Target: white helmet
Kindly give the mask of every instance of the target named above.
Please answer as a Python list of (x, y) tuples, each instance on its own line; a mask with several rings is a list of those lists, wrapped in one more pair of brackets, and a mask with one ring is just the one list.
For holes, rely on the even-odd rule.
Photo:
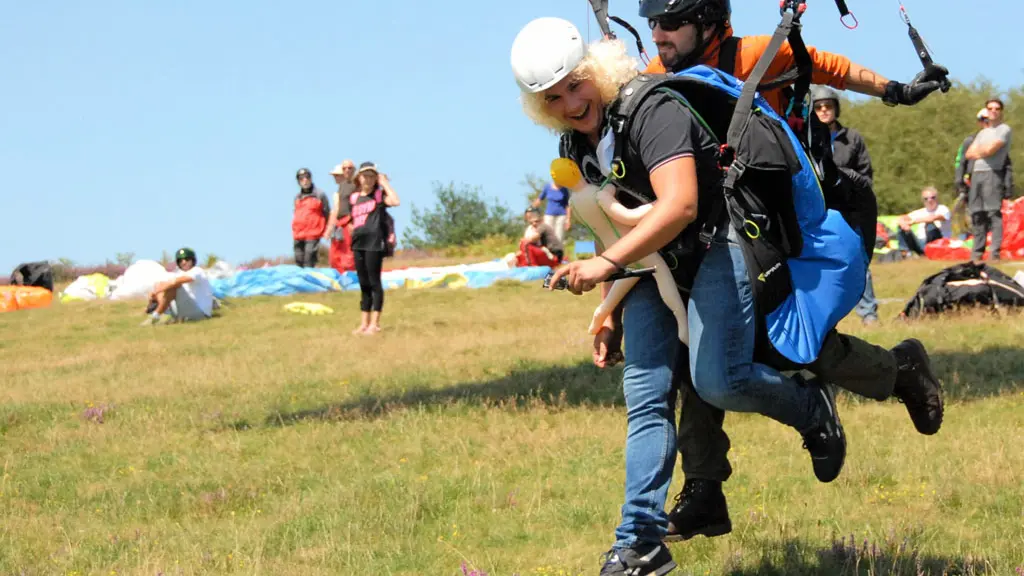
[(517, 34), (511, 50), (511, 64), (518, 84), (523, 91), (531, 93), (541, 92), (554, 85), (574, 70), (583, 59), (587, 51), (585, 42), (578, 29), (570, 22), (561, 18), (543, 17), (531, 21)]

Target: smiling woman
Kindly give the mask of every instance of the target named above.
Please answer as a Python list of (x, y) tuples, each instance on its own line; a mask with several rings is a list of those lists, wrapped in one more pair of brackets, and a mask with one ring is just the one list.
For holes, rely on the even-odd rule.
[[(816, 383), (802, 383), (754, 360), (757, 313), (745, 255), (736, 228), (727, 222), (728, 210), (713, 209), (723, 195), (719, 148), (705, 118), (733, 115), (726, 97), (706, 97), (700, 117), (683, 94), (649, 76), (638, 78), (638, 62), (627, 56), (622, 42), (606, 39), (587, 46), (575, 26), (563, 20), (542, 17), (520, 30), (512, 48), (512, 67), (521, 89), (524, 112), (538, 123), (561, 133), (560, 156), (574, 162), (591, 185), (614, 184), (616, 200), (628, 208), (649, 204), (647, 214), (592, 259), (573, 262), (557, 270), (549, 282), (554, 287), (564, 276), (569, 290), (579, 295), (601, 285), (603, 299), (609, 294), (608, 278), (618, 270), (655, 252), (663, 253), (678, 287), (689, 295), (687, 316), (690, 350), (679, 345), (677, 321), (651, 278), (639, 281), (625, 298), (621, 321), (610, 315), (594, 339), (594, 363), (604, 368), (625, 342), (623, 387), (627, 408), (625, 499), (615, 541), (602, 566), (601, 576), (665, 574), (676, 566), (662, 538), (726, 534), (731, 528), (727, 515), (695, 531), (670, 519), (663, 509), (675, 459), (674, 393), (682, 393), (686, 426), (703, 431), (689, 436), (695, 450), (710, 450), (720, 439), (721, 410), (761, 413), (801, 433), (819, 479), (828, 483), (839, 474), (845, 455), (845, 441), (829, 387)], [(688, 369), (675, 370), (677, 358), (688, 362)], [(696, 238), (702, 228), (710, 231), (707, 240)], [(751, 166), (761, 166), (756, 159), (742, 157)]]
[[(606, 554), (600, 574), (664, 574), (676, 567), (670, 553), (661, 542), (669, 523), (663, 510), (675, 457), (675, 435), (673, 411), (673, 367), (680, 349), (675, 316), (662, 300), (654, 281), (640, 281), (626, 298), (621, 321), (610, 315), (594, 339), (594, 363), (600, 367), (612, 366), (621, 353), (623, 333), (625, 337), (623, 386), (628, 412), (628, 430), (626, 452), (626, 497), (612, 549)], [(638, 63), (628, 56), (620, 41), (600, 41), (588, 47), (573, 24), (556, 18), (541, 18), (525, 26), (512, 46), (512, 67), (521, 88), (524, 112), (537, 123), (563, 135), (563, 155), (569, 155), (590, 183), (599, 183), (606, 175), (607, 163), (599, 160), (605, 112), (619, 98), (622, 87), (638, 75)], [(614, 271), (661, 249), (696, 219), (697, 209), (698, 161), (702, 171), (713, 166), (712, 141), (695, 130), (690, 113), (656, 96), (639, 112), (644, 126), (662, 125), (662, 130), (640, 129), (629, 138), (643, 156), (626, 171), (636, 175), (638, 198), (621, 199), (633, 206), (658, 200), (635, 227), (592, 259), (573, 263), (557, 271), (551, 285), (565, 275), (570, 290), (578, 294), (602, 284), (602, 297), (607, 296), (609, 285), (602, 282)], [(695, 402), (684, 403), (692, 410), (701, 401), (694, 395)]]
[[(619, 88), (639, 74), (636, 62), (628, 55), (624, 44), (620, 42), (599, 42), (587, 47), (582, 38), (571, 23), (552, 18), (538, 20), (537, 34), (551, 35), (549, 42), (559, 42), (559, 47), (545, 47), (545, 53), (532, 53), (540, 44), (530, 42), (524, 36), (513, 48), (513, 67), (523, 92), (521, 97), (525, 113), (535, 122), (559, 134), (569, 129), (591, 132), (600, 127), (600, 110), (618, 98)], [(559, 81), (569, 77), (567, 82)]]

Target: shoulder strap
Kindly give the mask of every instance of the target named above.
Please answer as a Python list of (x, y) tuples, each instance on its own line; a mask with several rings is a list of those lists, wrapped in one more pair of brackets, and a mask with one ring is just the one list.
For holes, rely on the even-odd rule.
[(730, 36), (722, 41), (720, 47), (718, 64), (717, 68), (728, 75), (733, 76), (735, 72), (735, 64), (738, 46), (740, 38), (734, 36)]
[[(810, 57), (801, 36), (799, 19), (804, 7), (803, 0), (783, 0), (783, 18), (749, 77), (745, 80), (728, 128), (726, 142), (720, 148), (719, 163), (726, 171), (722, 185), (725, 197), (731, 196), (737, 182), (744, 174), (747, 167), (735, 161), (735, 146), (738, 146), (753, 114), (753, 102), (760, 83), (777, 54), (783, 42), (788, 39), (793, 50), (799, 76), (790, 103), (790, 111), (797, 102), (802, 102), (809, 88), (812, 70)], [(701, 242), (709, 246), (726, 199), (715, 199), (709, 210), (709, 216), (698, 236)]]
[(627, 146), (629, 128), (632, 118), (642, 101), (655, 90), (674, 80), (679, 80), (677, 76), (670, 74), (640, 74), (628, 83), (620, 90), (618, 99), (610, 106), (608, 113), (609, 126), (614, 135), (614, 156), (611, 167), (613, 179), (621, 179), (624, 175), (625, 166), (622, 161), (622, 155)]
[[(800, 39), (799, 22), (795, 21), (795, 12), (786, 11), (768, 46), (759, 59), (752, 73), (745, 82), (733, 114), (728, 131), (727, 144), (732, 145), (737, 145), (746, 129), (752, 112), (753, 102), (758, 86), (778, 52), (784, 40), (789, 39), (794, 51), (798, 66), (802, 58), (796, 53), (800, 51), (794, 41), (794, 37)], [(798, 93), (794, 97), (794, 101), (806, 94), (806, 87), (801, 95), (798, 88)], [(799, 44), (807, 51), (801, 40), (797, 40)], [(809, 88), (809, 69), (806, 80)]]

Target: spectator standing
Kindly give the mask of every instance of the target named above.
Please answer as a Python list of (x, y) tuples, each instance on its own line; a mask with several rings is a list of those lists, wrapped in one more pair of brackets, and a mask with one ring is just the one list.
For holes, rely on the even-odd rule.
[(362, 162), (356, 175), (356, 189), (349, 195), (352, 223), (352, 245), (356, 269), (362, 294), (360, 303), (361, 325), (352, 333), (370, 335), (379, 332), (384, 295), (382, 280), (382, 264), (388, 250), (388, 237), (392, 232), (388, 230), (386, 208), (399, 206), (400, 202), (398, 195), (392, 188), (386, 175), (380, 173), (373, 162)]
[(543, 217), (544, 223), (551, 227), (555, 233), (560, 243), (564, 244), (566, 233), (571, 229), (571, 207), (569, 203), (570, 193), (568, 189), (556, 186), (552, 183), (548, 183), (543, 189), (538, 197), (532, 204), (537, 209), (542, 201), (546, 201), (545, 213)]
[(301, 168), (296, 175), (300, 190), (294, 201), (294, 209), (292, 227), (295, 257), (296, 265), (303, 267), (316, 267), (318, 257), (319, 241), (324, 234), (331, 211), (328, 200), (322, 191), (314, 186), (310, 171), (305, 168)]
[(355, 190), (355, 165), (352, 160), (347, 159), (334, 168), (331, 173), (338, 187), (334, 195), (331, 212), (323, 238), (330, 243), (329, 261), (331, 266), (341, 272), (355, 270), (354, 257), (351, 245), (351, 208), (349, 204), (349, 197)]
[(968, 202), (968, 209), (971, 215), (973, 241), (972, 260), (980, 262), (985, 254), (987, 233), (992, 232), (991, 260), (999, 260), (1003, 229), (1001, 206), (1008, 192), (1005, 180), (1011, 142), (1012, 131), (1009, 126), (1002, 122), (1003, 102), (996, 97), (986, 102), (986, 110), (988, 114), (988, 125), (978, 133), (964, 155), (968, 161), (972, 161)]

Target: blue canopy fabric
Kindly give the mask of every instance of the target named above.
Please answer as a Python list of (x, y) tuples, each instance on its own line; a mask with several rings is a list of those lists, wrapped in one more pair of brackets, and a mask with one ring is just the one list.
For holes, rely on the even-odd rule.
[[(288, 295), (300, 293), (359, 290), (358, 278), (355, 272), (340, 273), (331, 268), (302, 268), (291, 264), (257, 269), (240, 271), (232, 277), (210, 280), (215, 297), (220, 299), (267, 295)], [(413, 268), (383, 272), (382, 278), (384, 289), (469, 288), (474, 289), (488, 287), (500, 280), (527, 282), (543, 279), (550, 270), (548, 266), (504, 268), (500, 260), (485, 263), (434, 268)]]

